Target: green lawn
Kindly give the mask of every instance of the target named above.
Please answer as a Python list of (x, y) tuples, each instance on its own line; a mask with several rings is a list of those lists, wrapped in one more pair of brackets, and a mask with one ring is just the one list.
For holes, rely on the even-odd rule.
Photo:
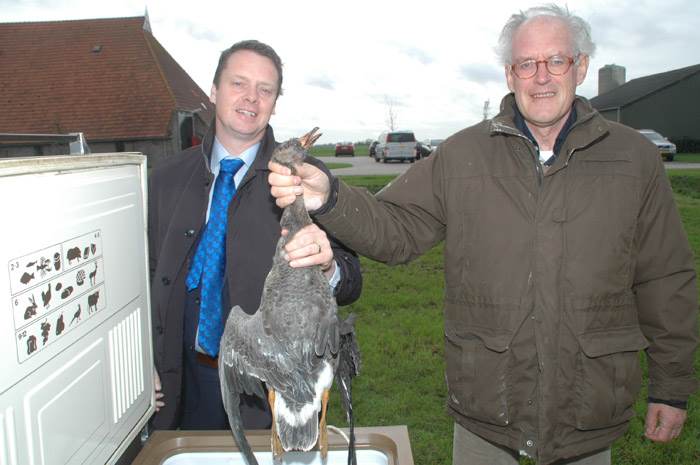
[(674, 160), (679, 162), (690, 163), (700, 163), (700, 153), (679, 153), (674, 156)]
[[(446, 390), (444, 380), (442, 303), (443, 297), (443, 249), (441, 244), (409, 265), (390, 267), (362, 258), (364, 285), (362, 297), (353, 305), (342, 309), (343, 313), (353, 312), (358, 315), (356, 326), (363, 358), (361, 372), (354, 384), (356, 424), (369, 426), (403, 424), (408, 426), (415, 464), (420, 465), (451, 464), (452, 422), (445, 409)], [(655, 445), (642, 437), (646, 393), (642, 392), (636, 406), (639, 414), (632, 422), (629, 432), (613, 445), (613, 464), (618, 465), (696, 465), (700, 463), (700, 398), (697, 393), (691, 400), (688, 421), (680, 439), (669, 445)], [(700, 170), (668, 170), (680, 212), (696, 257), (700, 257)], [(346, 176), (346, 182), (376, 192), (393, 177)], [(329, 422), (338, 426), (345, 426), (337, 396), (333, 392)], [(700, 352), (696, 356), (696, 368), (700, 373)], [(520, 464), (532, 464), (527, 459)]]

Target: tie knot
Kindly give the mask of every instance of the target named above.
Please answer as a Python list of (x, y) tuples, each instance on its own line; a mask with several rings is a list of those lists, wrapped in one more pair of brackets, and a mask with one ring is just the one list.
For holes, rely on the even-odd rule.
[(220, 172), (228, 174), (234, 174), (242, 167), (244, 163), (242, 159), (238, 158), (226, 158), (220, 161)]

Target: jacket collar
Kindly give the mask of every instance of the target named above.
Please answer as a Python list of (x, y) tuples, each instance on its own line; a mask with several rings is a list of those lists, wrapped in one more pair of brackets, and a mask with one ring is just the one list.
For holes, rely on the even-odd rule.
[[(550, 165), (558, 157), (563, 143), (577, 119), (576, 105), (573, 105), (568, 117), (556, 138), (553, 148), (553, 154), (550, 159), (543, 163), (546, 165)], [(517, 105), (514, 105), (514, 121), (516, 128), (522, 132), (533, 144), (535, 146), (539, 148), (537, 141), (527, 125), (525, 120)]]
[[(585, 147), (598, 140), (609, 132), (609, 126), (607, 122), (590, 104), (584, 97), (576, 96), (573, 104), (576, 114), (576, 120), (571, 126), (569, 132), (561, 144), (562, 148), (568, 151)], [(516, 104), (514, 94), (510, 93), (502, 99), (499, 114), (492, 119), (489, 126), (489, 130), (492, 135), (503, 134), (515, 135), (529, 139), (516, 125)]]
[[(275, 140), (273, 128), (268, 124), (262, 139), (261, 144), (255, 159), (244, 180), (254, 176), (255, 171), (264, 170), (268, 170), (267, 166), (272, 152), (278, 143)], [(215, 136), (216, 121), (214, 117), (211, 122), (201, 145), (201, 153), (205, 161), (205, 166), (208, 173), (211, 172), (210, 167), (211, 157)]]

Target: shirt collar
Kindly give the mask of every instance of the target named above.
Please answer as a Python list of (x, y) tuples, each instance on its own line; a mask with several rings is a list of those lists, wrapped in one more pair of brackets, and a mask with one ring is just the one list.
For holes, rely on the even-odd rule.
[[(576, 121), (577, 115), (575, 106), (573, 104), (571, 111), (565, 123), (557, 137), (553, 149), (553, 158), (557, 157), (560, 150), (573, 125)], [(514, 103), (514, 122), (517, 128), (539, 149), (537, 142), (527, 126), (523, 116), (518, 107)]]
[(245, 150), (239, 155), (230, 154), (219, 141), (216, 137), (212, 146), (211, 167), (212, 174), (218, 175), (220, 162), (225, 158), (240, 158), (248, 168), (252, 165), (257, 155), (261, 142), (257, 143)]

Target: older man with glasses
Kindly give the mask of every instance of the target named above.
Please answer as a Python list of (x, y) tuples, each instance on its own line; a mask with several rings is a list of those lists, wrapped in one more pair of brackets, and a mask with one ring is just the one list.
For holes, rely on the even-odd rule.
[(546, 5), (512, 15), (501, 33), (500, 52), (510, 93), (502, 101), (500, 115), (452, 135), (441, 144), (434, 155), (418, 163), (374, 197), (304, 164), (295, 175), (275, 164), (269, 179), (278, 205), (283, 206), (303, 194), (316, 220), (331, 234), (363, 255), (391, 264), (407, 262), (445, 240), (445, 348), (448, 410), (455, 419), (453, 464), (476, 465), (517, 465), (519, 455), (531, 456), (540, 464), (610, 465), (610, 444), (627, 431), (641, 383), (639, 351), (646, 351), (649, 377), (645, 436), (654, 442), (667, 442), (682, 434), (688, 398), (697, 389), (692, 360), (698, 343), (696, 278), (693, 256), (684, 233), (665, 172), (655, 147), (632, 129), (606, 120), (574, 91), (584, 80), (594, 48), (587, 22), (563, 8)]

